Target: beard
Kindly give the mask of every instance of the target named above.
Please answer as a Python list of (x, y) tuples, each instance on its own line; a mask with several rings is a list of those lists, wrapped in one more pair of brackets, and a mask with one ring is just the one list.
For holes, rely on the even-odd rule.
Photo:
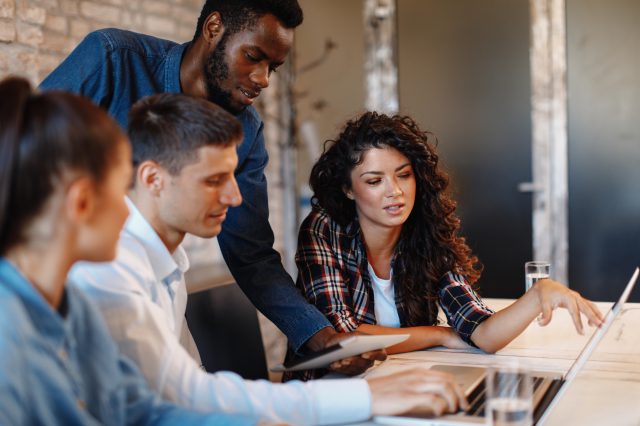
[(226, 47), (229, 37), (229, 33), (225, 32), (223, 36), (211, 54), (207, 57), (204, 67), (205, 84), (207, 93), (208, 100), (218, 105), (233, 114), (238, 114), (243, 111), (245, 107), (238, 108), (232, 104), (232, 96), (230, 91), (226, 90), (221, 87), (220, 83), (228, 78), (229, 74), (229, 68), (225, 59)]

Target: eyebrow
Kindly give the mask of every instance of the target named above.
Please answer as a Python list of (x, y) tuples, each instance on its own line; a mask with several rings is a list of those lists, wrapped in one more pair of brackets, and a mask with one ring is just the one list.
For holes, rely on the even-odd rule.
[(249, 48), (251, 49), (255, 49), (260, 56), (264, 59), (268, 60), (271, 64), (273, 66), (278, 67), (284, 64), (284, 61), (278, 62), (272, 61), (271, 59), (259, 46), (255, 45), (250, 45)]
[[(383, 172), (379, 171), (365, 171), (367, 172), (363, 172), (360, 176), (361, 177), (367, 174), (381, 175), (385, 174)], [(408, 166), (412, 165), (410, 164), (412, 163), (408, 162), (398, 167), (393, 171), (396, 172), (397, 172)]]

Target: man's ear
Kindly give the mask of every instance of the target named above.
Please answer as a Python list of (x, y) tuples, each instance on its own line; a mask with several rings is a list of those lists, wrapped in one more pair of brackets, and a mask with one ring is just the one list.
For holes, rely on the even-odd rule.
[(81, 177), (72, 182), (66, 192), (65, 197), (65, 207), (67, 217), (76, 223), (82, 223), (92, 216), (96, 206), (97, 189), (95, 183), (88, 177)]
[(221, 39), (225, 29), (222, 20), (220, 13), (215, 11), (208, 16), (203, 25), (201, 36), (207, 43), (215, 47)]
[(139, 165), (136, 171), (136, 187), (147, 191), (156, 196), (160, 194), (165, 184), (166, 176), (167, 173), (156, 161), (146, 160)]

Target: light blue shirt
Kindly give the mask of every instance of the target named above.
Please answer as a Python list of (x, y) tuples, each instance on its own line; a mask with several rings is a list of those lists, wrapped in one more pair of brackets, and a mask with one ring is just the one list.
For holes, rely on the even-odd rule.
[(59, 312), (54, 310), (15, 267), (5, 259), (0, 257), (0, 425), (98, 425), (153, 424), (182, 425), (197, 424), (236, 425), (255, 424), (252, 420), (236, 416), (206, 415), (183, 409), (163, 401), (151, 391), (133, 363), (121, 356), (108, 333), (96, 307), (77, 290), (68, 285)]

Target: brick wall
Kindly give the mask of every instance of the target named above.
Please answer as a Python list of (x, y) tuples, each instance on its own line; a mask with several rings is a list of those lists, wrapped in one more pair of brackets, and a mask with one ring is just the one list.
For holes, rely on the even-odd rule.
[[(12, 74), (27, 77), (35, 86), (57, 66), (90, 31), (107, 27), (116, 27), (153, 35), (179, 42), (185, 42), (192, 38), (203, 1), (198, 0), (0, 0), (0, 79)], [(267, 145), (272, 161), (267, 170), (267, 178), (269, 182), (270, 218), (276, 237), (276, 249), (282, 248), (282, 219), (281, 208), (282, 190), (277, 163), (279, 156), (279, 144), (267, 138)], [(269, 365), (281, 362), (284, 343), (284, 338), (270, 322), (262, 316), (261, 321)], [(266, 90), (263, 97), (275, 100)], [(205, 244), (198, 246), (206, 249), (211, 246)]]
[(36, 84), (54, 68), (77, 44), (87, 33), (95, 29), (110, 27), (117, 27), (145, 33), (181, 42), (191, 39), (202, 4), (201, 0), (144, 0), (140, 1), (110, 0), (91, 1), (83, 0), (0, 0), (0, 75), (15, 74), (26, 76)]

